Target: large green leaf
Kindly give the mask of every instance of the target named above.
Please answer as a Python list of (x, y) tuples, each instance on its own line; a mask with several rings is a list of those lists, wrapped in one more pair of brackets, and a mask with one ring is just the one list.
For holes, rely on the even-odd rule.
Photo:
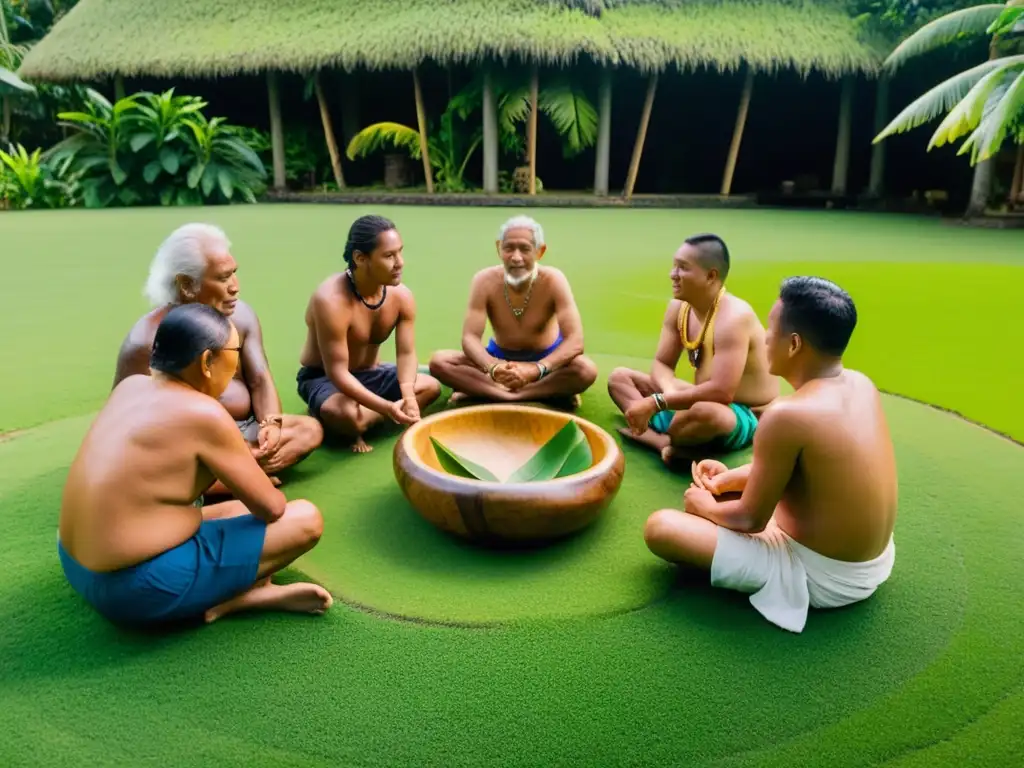
[(407, 150), (414, 159), (419, 159), (420, 155), (419, 135), (418, 131), (402, 124), (391, 122), (381, 122), (366, 127), (353, 136), (348, 146), (346, 154), (350, 160), (370, 154), (377, 149), (388, 145)]
[(5, 86), (11, 90), (31, 94), (36, 92), (35, 87), (25, 82), (12, 71), (0, 66), (0, 85)]
[(577, 472), (589, 467), (592, 459), (585, 436), (575, 420), (571, 419), (521, 467), (508, 478), (507, 482), (512, 483), (545, 481)]
[(493, 481), (497, 481), (497, 477), (484, 467), (454, 453), (437, 440), (431, 435), (430, 439), (433, 445), (440, 464), (447, 473), (471, 479)]
[(890, 53), (883, 65), (893, 71), (907, 62), (909, 59), (940, 47), (962, 36), (981, 36), (1001, 15), (1005, 7), (1003, 3), (989, 3), (971, 7), (946, 14), (926, 24), (906, 39)]

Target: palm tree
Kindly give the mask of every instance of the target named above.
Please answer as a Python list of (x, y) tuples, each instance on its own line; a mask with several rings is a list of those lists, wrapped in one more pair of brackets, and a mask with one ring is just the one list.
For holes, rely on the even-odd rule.
[(17, 45), (11, 43), (2, 7), (0, 9), (0, 146), (5, 146), (9, 141), (10, 127), (12, 111), (11, 104), (11, 99), (16, 96), (26, 94), (34, 94), (36, 89), (19, 78), (15, 72), (27, 49), (23, 46)]
[(962, 38), (987, 34), (992, 36), (987, 61), (949, 78), (920, 96), (895, 117), (874, 139), (874, 144), (893, 134), (908, 131), (944, 113), (945, 117), (934, 132), (928, 145), (928, 151), (967, 136), (957, 154), (970, 153), (970, 164), (976, 167), (969, 212), (974, 213), (984, 209), (991, 184), (991, 164), (987, 162), (1001, 147), (1007, 139), (1016, 144), (1024, 144), (1024, 59), (1021, 43), (1024, 38), (1024, 0), (1010, 0), (1005, 3), (988, 3), (946, 14), (925, 25), (901, 43), (887, 58), (884, 66), (893, 71), (909, 59)]

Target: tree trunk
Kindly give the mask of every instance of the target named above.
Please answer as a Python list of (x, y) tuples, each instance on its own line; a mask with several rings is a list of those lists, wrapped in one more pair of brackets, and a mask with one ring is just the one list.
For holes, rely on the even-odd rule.
[(538, 105), (539, 81), (539, 69), (534, 65), (531, 78), (530, 103), (530, 113), (528, 129), (529, 188), (529, 195), (536, 195), (536, 161), (537, 139)]
[[(988, 203), (988, 198), (991, 192), (993, 179), (994, 157), (980, 162), (975, 165), (969, 202), (965, 213), (966, 217), (983, 215)], [(999, 38), (995, 36), (990, 43), (989, 50), (989, 61), (999, 57), (997, 45)]]
[(434, 188), (431, 165), (430, 163), (426, 122), (425, 109), (418, 72), (414, 67), (413, 71), (414, 93), (418, 126), (420, 147), (428, 194), (433, 194)]
[(748, 66), (746, 76), (741, 94), (734, 131), (721, 186), (720, 194), (727, 197), (730, 193), (735, 169), (745, 127), (754, 80), (754, 71)]
[(843, 78), (842, 85), (836, 147), (831, 192), (837, 195), (845, 195), (847, 191), (847, 183), (853, 110), (853, 104), (855, 80), (853, 76), (847, 76)]
[(338, 148), (336, 143), (330, 111), (322, 86), (320, 72), (314, 74), (314, 83), (322, 124), (335, 182), (340, 189), (346, 189)]
[(267, 75), (269, 108), (271, 136), (273, 174), (273, 188), (283, 190), (286, 186), (286, 176), (283, 126), (281, 112), (278, 76), (276, 72), (268, 71)]
[(649, 79), (647, 91), (629, 170), (624, 195), (626, 200), (631, 199), (635, 184), (654, 100), (658, 78), (658, 73), (652, 73)]
[(491, 73), (489, 67), (484, 73), (482, 104), (483, 118), (483, 177), (484, 191), (489, 194), (496, 194), (499, 188), (498, 175), (498, 138), (496, 104)]
[(609, 191), (610, 140), (612, 97), (612, 71), (606, 68), (602, 70), (599, 91), (599, 119), (596, 154), (594, 191), (597, 196), (607, 196)]
[(0, 96), (0, 146), (6, 149), (10, 141), (10, 136), (12, 117), (12, 109), (10, 97), (5, 96)]
[(1024, 191), (1024, 145), (1020, 145), (1018, 148), (1013, 178), (1011, 184), (1009, 202), (1011, 209), (1015, 207), (1021, 202), (1022, 191)]
[(115, 101), (118, 101), (126, 97), (126, 93), (123, 75), (117, 74), (114, 79), (114, 89)]
[[(884, 191), (885, 145), (885, 140), (873, 145), (872, 150), (868, 193), (873, 197), (881, 197)], [(877, 83), (874, 123), (874, 132), (876, 136), (884, 129), (888, 122), (888, 102), (889, 80), (888, 75), (882, 74)]]

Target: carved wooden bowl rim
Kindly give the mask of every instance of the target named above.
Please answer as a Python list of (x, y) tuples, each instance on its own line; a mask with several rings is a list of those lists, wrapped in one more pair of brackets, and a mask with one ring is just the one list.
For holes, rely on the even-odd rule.
[[(528, 405), (496, 403), (461, 407), (432, 414), (407, 428), (396, 444), (396, 454), (399, 450), (422, 478), (423, 473), (450, 492), (458, 490), (478, 492), (521, 492), (525, 490), (540, 490), (546, 487), (579, 484), (605, 477), (621, 462), (623, 455), (618, 444), (608, 431), (593, 422), (572, 413)], [(605, 445), (605, 455), (601, 460), (583, 472), (549, 480), (521, 483), (507, 483), (464, 478), (435, 469), (425, 462), (411, 446), (418, 432), (439, 421), (481, 411), (511, 411), (533, 416), (558, 420), (572, 420), (592, 431)]]

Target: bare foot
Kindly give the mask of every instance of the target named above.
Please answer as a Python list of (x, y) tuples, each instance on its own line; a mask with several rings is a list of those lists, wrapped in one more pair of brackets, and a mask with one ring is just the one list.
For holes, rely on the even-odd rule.
[(465, 393), (457, 391), (453, 391), (446, 403), (450, 406), (456, 406), (470, 400), (469, 396)]
[(241, 595), (207, 611), (204, 616), (206, 623), (211, 623), (231, 613), (244, 610), (273, 610), (321, 615), (332, 605), (333, 599), (329, 592), (321, 586), (311, 583), (296, 583), (285, 585), (276, 585), (268, 582), (254, 587)]
[(631, 431), (629, 427), (621, 427), (617, 432), (633, 442), (656, 451), (660, 453), (670, 445), (670, 438), (666, 435), (660, 434), (650, 429), (638, 436)]
[(354, 453), (363, 454), (371, 452), (374, 449), (360, 436), (355, 439), (351, 449)]
[(276, 476), (273, 475), (268, 477), (272, 483), (273, 487), (279, 487), (282, 485), (282, 481)]

